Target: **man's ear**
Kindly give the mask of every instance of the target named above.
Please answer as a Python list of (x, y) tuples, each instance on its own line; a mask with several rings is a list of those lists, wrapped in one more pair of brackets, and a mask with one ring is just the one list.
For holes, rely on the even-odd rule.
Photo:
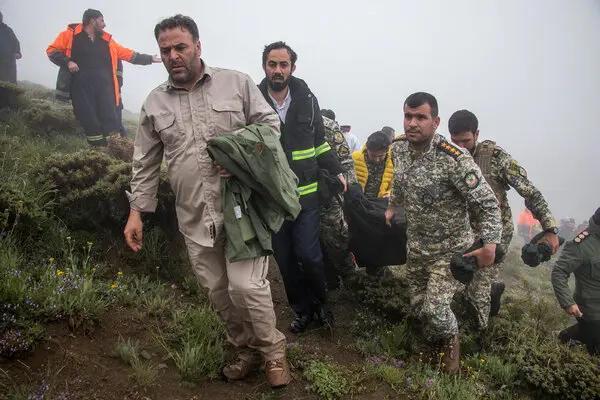
[(434, 121), (435, 129), (437, 129), (440, 123), (440, 117), (438, 116), (434, 118)]

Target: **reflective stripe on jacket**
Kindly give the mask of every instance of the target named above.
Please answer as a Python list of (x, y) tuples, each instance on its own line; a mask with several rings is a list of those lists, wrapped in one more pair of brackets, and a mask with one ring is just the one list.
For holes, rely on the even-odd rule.
[[(291, 101), (285, 121), (281, 121), (281, 144), (286, 155), (291, 168), (298, 178), (298, 190), (302, 207), (309, 208), (319, 206), (318, 198), (320, 169), (327, 170), (330, 176), (336, 176), (344, 171), (336, 155), (332, 150), (330, 145), (325, 139), (325, 130), (317, 99), (304, 81), (291, 75), (289, 82), (289, 88), (291, 95)], [(266, 77), (258, 86), (268, 103), (275, 108), (268, 92)]]

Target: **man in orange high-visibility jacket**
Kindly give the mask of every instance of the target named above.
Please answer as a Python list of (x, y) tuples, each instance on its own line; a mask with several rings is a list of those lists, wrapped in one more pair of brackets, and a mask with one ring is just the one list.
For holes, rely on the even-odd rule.
[(119, 130), (120, 124), (117, 118), (116, 110), (121, 101), (117, 73), (117, 64), (120, 59), (135, 64), (147, 65), (161, 60), (158, 56), (137, 53), (118, 44), (109, 33), (103, 31), (105, 25), (102, 13), (98, 10), (88, 9), (83, 13), (82, 24), (70, 24), (65, 31), (61, 32), (47, 48), (47, 54), (51, 61), (60, 67), (57, 83), (57, 93), (63, 97), (71, 96), (74, 113), (84, 130), (89, 144), (95, 146), (106, 145), (106, 136)]

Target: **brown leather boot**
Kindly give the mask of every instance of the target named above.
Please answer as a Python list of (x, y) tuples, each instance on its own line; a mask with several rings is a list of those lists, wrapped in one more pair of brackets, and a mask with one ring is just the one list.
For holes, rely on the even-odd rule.
[(258, 352), (252, 351), (244, 352), (239, 354), (237, 359), (232, 363), (224, 367), (222, 371), (223, 375), (229, 380), (240, 380), (246, 378), (252, 371), (256, 370), (260, 367), (262, 360), (262, 356)]
[(456, 335), (449, 339), (443, 348), (442, 367), (444, 372), (451, 374), (455, 374), (459, 372), (460, 366), (460, 342), (459, 337), (460, 336)]
[(291, 376), (288, 363), (286, 357), (278, 359), (265, 362), (265, 372), (267, 381), (272, 388), (276, 388), (285, 386), (289, 384), (291, 380)]

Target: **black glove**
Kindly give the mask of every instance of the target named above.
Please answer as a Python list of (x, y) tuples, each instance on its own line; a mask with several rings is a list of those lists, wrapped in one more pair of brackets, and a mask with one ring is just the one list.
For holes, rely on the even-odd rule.
[[(473, 244), (473, 245), (463, 252), (458, 252), (453, 255), (450, 262), (451, 273), (455, 279), (464, 284), (468, 284), (473, 278), (474, 273), (478, 267), (476, 257), (472, 256), (466, 257), (463, 255), (483, 247), (484, 242), (480, 239)], [(505, 255), (501, 248), (497, 245), (494, 262), (496, 264), (501, 262)]]
[(451, 259), (450, 266), (451, 272), (454, 278), (463, 284), (467, 284), (472, 281), (474, 273), (477, 268), (477, 261), (475, 256), (464, 257), (463, 253), (458, 252), (453, 255)]
[[(525, 264), (531, 267), (536, 267), (543, 262), (549, 261), (552, 255), (552, 249), (549, 244), (544, 242), (538, 243), (539, 240), (541, 240), (546, 232), (542, 231), (536, 235), (531, 239), (530, 243), (525, 244), (522, 249), (521, 258)], [(564, 243), (564, 239), (561, 237), (559, 237), (559, 245), (562, 245)]]

